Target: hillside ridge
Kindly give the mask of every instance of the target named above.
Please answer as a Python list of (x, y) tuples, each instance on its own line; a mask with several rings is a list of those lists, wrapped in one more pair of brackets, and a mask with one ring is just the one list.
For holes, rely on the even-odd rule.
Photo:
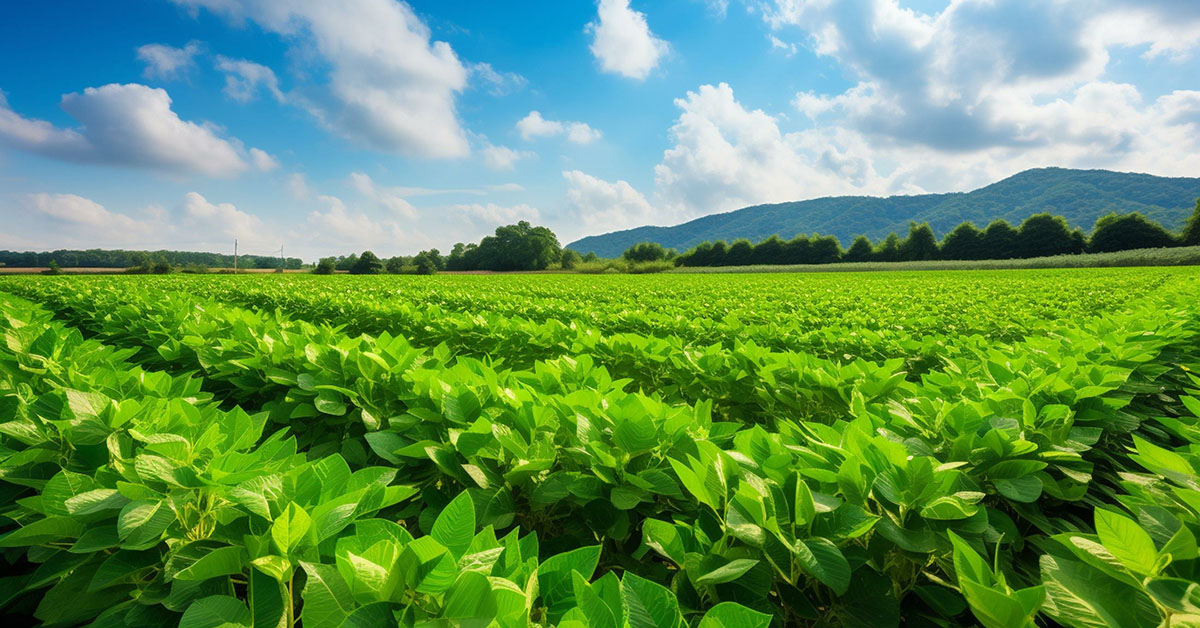
[(803, 232), (837, 236), (845, 247), (859, 234), (878, 240), (893, 232), (906, 234), (909, 222), (929, 222), (939, 238), (965, 220), (982, 227), (998, 218), (1016, 225), (1029, 216), (1044, 211), (1064, 216), (1072, 226), (1090, 230), (1097, 220), (1110, 212), (1127, 213), (1137, 211), (1173, 230), (1181, 228), (1200, 196), (1200, 178), (1170, 177), (1096, 169), (1090, 170), (1047, 167), (1026, 170), (971, 191), (882, 197), (861, 195), (822, 197), (808, 200), (754, 205), (705, 216), (673, 226), (645, 226), (582, 238), (566, 246), (581, 253), (593, 252), (603, 257), (615, 257), (637, 242), (650, 241), (682, 252), (703, 241), (746, 239), (756, 242), (775, 234), (788, 239)]

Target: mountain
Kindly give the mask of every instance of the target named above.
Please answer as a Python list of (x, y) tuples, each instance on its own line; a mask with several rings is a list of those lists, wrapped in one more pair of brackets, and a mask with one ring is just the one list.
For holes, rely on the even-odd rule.
[(726, 213), (710, 215), (671, 227), (647, 226), (583, 238), (566, 246), (581, 253), (593, 252), (602, 257), (617, 257), (634, 244), (648, 240), (682, 252), (704, 241), (748, 239), (755, 243), (774, 234), (788, 239), (802, 233), (833, 234), (847, 247), (857, 235), (866, 235), (876, 242), (894, 231), (904, 237), (910, 222), (929, 222), (939, 238), (964, 221), (971, 221), (981, 228), (1001, 217), (1015, 226), (1032, 214), (1047, 212), (1064, 216), (1072, 226), (1089, 231), (1097, 220), (1110, 212), (1127, 213), (1137, 211), (1173, 230), (1179, 230), (1192, 212), (1200, 192), (1200, 178), (1166, 178), (1151, 175), (1108, 171), (1045, 168), (1028, 170), (971, 192), (886, 197), (846, 196), (753, 206)]

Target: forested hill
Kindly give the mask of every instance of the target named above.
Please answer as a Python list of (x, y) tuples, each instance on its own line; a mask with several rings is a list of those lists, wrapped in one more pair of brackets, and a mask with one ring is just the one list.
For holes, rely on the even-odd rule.
[(837, 236), (845, 247), (859, 234), (877, 241), (893, 232), (904, 235), (910, 222), (928, 222), (939, 238), (964, 221), (970, 221), (982, 228), (995, 219), (1004, 219), (1015, 225), (1034, 213), (1047, 212), (1065, 217), (1072, 226), (1090, 230), (1097, 220), (1110, 212), (1127, 213), (1136, 211), (1172, 230), (1181, 228), (1200, 197), (1200, 178), (1173, 178), (1098, 170), (1045, 168), (1028, 170), (972, 192), (886, 197), (844, 196), (748, 207), (727, 213), (711, 215), (671, 227), (643, 227), (580, 239), (567, 247), (582, 253), (593, 252), (603, 257), (615, 257), (637, 242), (655, 242), (682, 252), (703, 241), (747, 239), (755, 243), (775, 234), (787, 239), (803, 232)]

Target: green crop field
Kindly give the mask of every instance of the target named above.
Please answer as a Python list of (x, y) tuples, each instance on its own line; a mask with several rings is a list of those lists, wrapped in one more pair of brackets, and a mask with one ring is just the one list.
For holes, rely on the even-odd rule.
[(321, 276), (317, 275), (0, 277), (0, 484), (1, 616), (11, 625), (215, 628), (359, 628), (384, 627), (758, 628), (798, 626), (1171, 627), (1200, 625), (1200, 268), (1141, 268), (784, 274)]

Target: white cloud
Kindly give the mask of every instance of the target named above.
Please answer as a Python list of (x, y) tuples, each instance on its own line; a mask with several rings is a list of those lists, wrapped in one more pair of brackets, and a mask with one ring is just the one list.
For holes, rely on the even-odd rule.
[[(43, 240), (39, 248), (77, 247), (122, 247), (141, 249), (173, 248), (187, 250), (222, 250), (225, 244), (236, 237), (244, 243), (274, 240), (274, 232), (258, 217), (239, 210), (231, 203), (212, 203), (199, 193), (189, 192), (174, 210), (168, 210), (159, 205), (150, 205), (133, 214), (110, 211), (94, 200), (72, 194), (37, 193), (24, 196), (24, 204), (31, 212), (30, 220), (23, 221), (20, 227), (30, 231), (29, 241)], [(52, 241), (44, 241), (48, 234), (53, 234)]]
[(295, 200), (307, 200), (313, 197), (313, 193), (311, 187), (305, 175), (301, 173), (292, 173), (286, 180), (285, 187), (289, 195)]
[(280, 165), (277, 159), (268, 153), (257, 148), (251, 148), (249, 152), (250, 161), (256, 169), (266, 172), (276, 169)]
[(485, 145), (481, 152), (485, 166), (492, 170), (500, 171), (505, 170), (512, 170), (518, 161), (524, 158), (531, 157), (533, 153), (526, 151), (519, 151), (503, 146), (497, 146), (489, 143)]
[(428, 236), (409, 225), (402, 226), (394, 218), (376, 219), (364, 212), (349, 208), (338, 196), (320, 195), (317, 200), (323, 207), (309, 213), (306, 222), (297, 230), (290, 233), (292, 238), (306, 243), (309, 249), (319, 254), (342, 254), (372, 250), (383, 258), (404, 250), (416, 250), (434, 245)]
[(661, 221), (668, 216), (654, 210), (645, 197), (626, 181), (621, 180), (611, 183), (577, 170), (562, 172), (568, 186), (567, 200), (574, 218), (575, 233), (563, 241), (569, 241), (578, 236), (633, 227)]
[(793, 57), (798, 51), (797, 44), (785, 42), (777, 37), (773, 34), (768, 34), (769, 41), (773, 50), (780, 50), (787, 57)]
[(533, 110), (525, 117), (517, 122), (516, 127), (523, 139), (530, 140), (539, 137), (545, 137), (557, 135), (563, 133), (563, 125), (561, 122), (544, 119), (539, 111)]
[(418, 218), (418, 213), (415, 207), (404, 198), (404, 190), (400, 188), (391, 188), (377, 185), (367, 174), (359, 172), (349, 174), (349, 182), (352, 188), (365, 197), (396, 215), (409, 220), (414, 220)]
[(629, 0), (599, 0), (596, 22), (588, 23), (586, 30), (594, 36), (590, 48), (602, 70), (643, 81), (659, 63), (660, 59), (668, 53), (669, 45), (654, 35), (650, 30), (644, 14), (630, 9)]
[(147, 44), (137, 48), (137, 58), (146, 65), (142, 75), (148, 79), (174, 80), (178, 78), (188, 70), (194, 66), (194, 58), (203, 51), (203, 45), (196, 41), (191, 41), (181, 48), (174, 47), (162, 44)]
[(264, 223), (257, 217), (239, 210), (233, 204), (227, 203), (213, 204), (203, 196), (195, 192), (188, 192), (182, 205), (183, 224), (192, 233), (200, 232), (210, 236), (223, 236), (227, 238), (238, 238), (244, 240), (263, 240), (268, 234), (264, 233)]
[[(1200, 160), (1200, 91), (1180, 90), (1147, 100), (1136, 86), (1106, 80), (1111, 46), (1144, 46), (1143, 58), (1179, 65), (1200, 43), (1200, 8), (1170, 0), (1142, 3), (1109, 0), (1086, 7), (1077, 0), (1051, 2), (956, 0), (935, 17), (900, 7), (894, 0), (845, 0), (837, 3), (778, 0), (764, 16), (777, 31), (798, 26), (806, 31), (814, 50), (837, 61), (859, 83), (839, 94), (798, 93), (791, 104), (810, 120), (800, 123), (737, 102), (729, 85), (704, 85), (675, 102), (681, 113), (670, 131), (672, 143), (655, 169), (654, 222), (676, 221), (753, 204), (807, 199), (826, 195), (920, 193), (971, 189), (1028, 168), (1051, 165), (1149, 172), (1162, 175), (1191, 176)], [(1146, 24), (1163, 24), (1164, 16), (1174, 16), (1174, 24), (1157, 29)], [(792, 46), (771, 33), (771, 41), (790, 51)], [(1117, 19), (1128, 23), (1124, 32), (1113, 25)], [(574, 188), (569, 196), (587, 197)]]
[(153, 222), (134, 219), (124, 214), (111, 212), (95, 201), (73, 194), (59, 194), (37, 193), (24, 196), (27, 206), (52, 220), (58, 226), (79, 235), (85, 234), (104, 239), (115, 239), (120, 242), (128, 242), (149, 236), (154, 230)]
[[(44, 121), (27, 119), (15, 114), (0, 97), (0, 142), (20, 149), (54, 158), (75, 162), (130, 166), (160, 170), (178, 174), (197, 174), (211, 176), (231, 176), (247, 169), (246, 153), (239, 140), (222, 138), (214, 126), (181, 120), (171, 108), (171, 100), (165, 90), (137, 84), (111, 84), (65, 95), (60, 107), (80, 123), (79, 129), (59, 129)], [(256, 163), (263, 163), (259, 157), (253, 156)]]
[(249, 18), (267, 30), (283, 35), (301, 53), (318, 54), (330, 70), (325, 80), (315, 81), (294, 91), (296, 101), (334, 133), (380, 150), (425, 158), (463, 157), (470, 151), (467, 138), (456, 113), (455, 96), (467, 86), (468, 71), (448, 43), (431, 40), (430, 30), (406, 3), (389, 0), (362, 0), (353, 3), (277, 0), (173, 0), (178, 4), (194, 9), (202, 7), (238, 20)]
[(493, 227), (515, 223), (523, 220), (533, 222), (540, 220), (540, 211), (533, 207), (525, 204), (520, 204), (513, 206), (501, 206), (494, 203), (475, 203), (471, 204), (458, 204), (453, 207), (475, 221)]
[(278, 79), (271, 68), (257, 63), (242, 59), (233, 59), (219, 55), (216, 60), (216, 69), (225, 73), (225, 86), (222, 91), (230, 98), (236, 101), (245, 103), (252, 100), (257, 96), (260, 86), (264, 89), (278, 102), (283, 102), (285, 98), (279, 87)]
[(539, 111), (534, 110), (517, 122), (516, 127), (522, 138), (527, 141), (541, 137), (550, 137), (565, 134), (568, 141), (579, 144), (587, 144), (602, 137), (602, 133), (583, 122), (573, 121), (565, 122), (545, 119)]
[(520, 74), (509, 72), (502, 73), (497, 71), (488, 63), (475, 63), (470, 66), (471, 75), (486, 85), (489, 92), (495, 96), (503, 96), (523, 89), (529, 82)]

